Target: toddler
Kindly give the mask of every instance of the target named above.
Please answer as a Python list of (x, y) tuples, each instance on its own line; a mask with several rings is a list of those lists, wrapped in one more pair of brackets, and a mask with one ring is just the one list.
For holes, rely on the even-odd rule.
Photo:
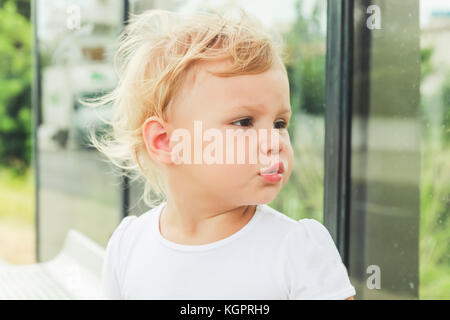
[(99, 99), (97, 104), (113, 104), (114, 111), (111, 134), (100, 139), (91, 136), (92, 143), (115, 164), (145, 181), (144, 200), (151, 209), (139, 216), (128, 216), (123, 219), (110, 238), (106, 250), (102, 276), (102, 289), (105, 299), (345, 299), (354, 297), (355, 290), (349, 280), (346, 268), (327, 229), (315, 219), (295, 220), (267, 205), (274, 199), (289, 179), (293, 165), (293, 153), (287, 128), (291, 117), (288, 77), (283, 62), (282, 46), (257, 20), (242, 11), (238, 18), (214, 13), (200, 13), (187, 16), (160, 10), (151, 10), (132, 17), (121, 37), (115, 61), (119, 77), (118, 85), (113, 91)]

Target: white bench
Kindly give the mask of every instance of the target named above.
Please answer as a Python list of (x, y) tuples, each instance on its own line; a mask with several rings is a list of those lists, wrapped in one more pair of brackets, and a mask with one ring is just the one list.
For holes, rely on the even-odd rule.
[(59, 254), (50, 261), (28, 265), (12, 265), (4, 263), (0, 264), (0, 300), (11, 299), (103, 299), (101, 293), (101, 277), (102, 265), (104, 257), (104, 248), (81, 233), (77, 230), (71, 229), (67, 234), (63, 247)]

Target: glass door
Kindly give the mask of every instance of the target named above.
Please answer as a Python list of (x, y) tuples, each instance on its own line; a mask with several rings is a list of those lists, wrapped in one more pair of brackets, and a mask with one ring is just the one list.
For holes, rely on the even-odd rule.
[(104, 246), (121, 218), (121, 181), (111, 172), (112, 168), (107, 164), (97, 151), (87, 146), (87, 133), (89, 128), (103, 129), (100, 118), (108, 118), (110, 111), (107, 107), (100, 110), (92, 110), (79, 103), (78, 98), (91, 97), (112, 89), (116, 81), (111, 61), (111, 53), (114, 48), (115, 40), (122, 28), (124, 12), (123, 2), (113, 0), (105, 1), (61, 1), (41, 0), (35, 2), (35, 15), (37, 62), (37, 96), (35, 124), (36, 145), (35, 150), (37, 194), (37, 261), (46, 261), (54, 257), (60, 250), (68, 230), (73, 227)]

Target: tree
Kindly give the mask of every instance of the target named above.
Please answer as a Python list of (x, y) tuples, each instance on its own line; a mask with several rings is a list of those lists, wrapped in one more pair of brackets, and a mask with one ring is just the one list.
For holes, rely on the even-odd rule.
[[(291, 104), (293, 115), (292, 120), (294, 120), (299, 111), (317, 115), (323, 115), (325, 108), (325, 56), (326, 58), (324, 35), (321, 31), (321, 18), (324, 14), (325, 10), (321, 2), (316, 2), (310, 16), (306, 16), (303, 12), (304, 5), (302, 0), (298, 0), (295, 7), (297, 17), (289, 31), (285, 34), (286, 50), (289, 60), (285, 62), (290, 82), (290, 90)], [(295, 132), (295, 121), (292, 121), (290, 127), (290, 132)]]
[(15, 2), (11, 1), (2, 2), (0, 9), (0, 124), (0, 164), (13, 167), (21, 172), (28, 167), (31, 161), (31, 146), (32, 142), (31, 129), (31, 81), (32, 77), (31, 66), (31, 26), (29, 20), (18, 12)]

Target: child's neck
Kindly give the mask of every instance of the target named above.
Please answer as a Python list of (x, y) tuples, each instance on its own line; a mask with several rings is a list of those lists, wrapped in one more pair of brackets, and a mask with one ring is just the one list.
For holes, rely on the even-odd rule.
[(169, 199), (160, 216), (159, 225), (161, 235), (168, 240), (176, 243), (188, 245), (200, 245), (222, 240), (232, 235), (241, 229), (251, 220), (255, 213), (256, 209), (256, 205), (248, 205), (223, 210), (212, 210), (206, 211), (200, 203), (198, 206), (192, 207), (182, 206), (181, 208), (176, 205), (176, 202)]

